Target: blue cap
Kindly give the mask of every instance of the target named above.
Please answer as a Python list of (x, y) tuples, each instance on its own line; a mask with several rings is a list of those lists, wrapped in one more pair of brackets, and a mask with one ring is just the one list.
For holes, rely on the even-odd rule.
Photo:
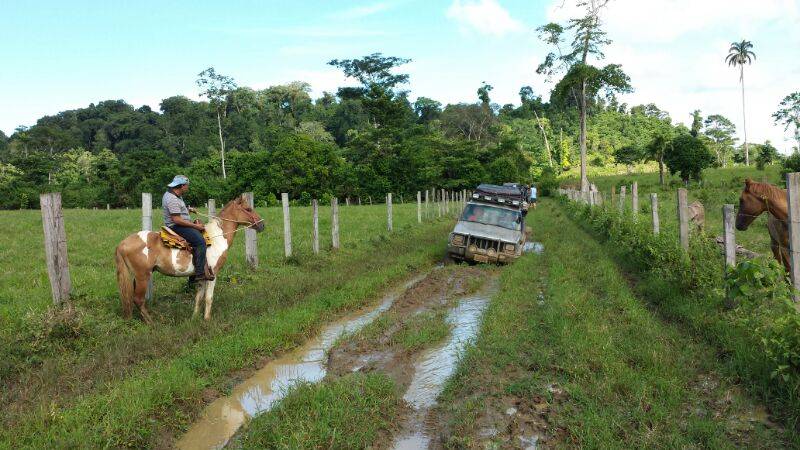
[(188, 177), (184, 175), (176, 175), (173, 179), (167, 186), (171, 188), (189, 183)]

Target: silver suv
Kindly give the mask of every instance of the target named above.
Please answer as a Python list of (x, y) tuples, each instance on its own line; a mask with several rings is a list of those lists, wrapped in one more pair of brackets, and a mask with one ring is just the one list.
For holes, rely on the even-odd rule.
[(527, 210), (525, 190), (517, 187), (481, 184), (467, 204), (449, 239), (447, 251), (450, 258), (471, 262), (482, 262), (503, 263), (512, 261), (521, 255), (526, 241), (525, 217)]

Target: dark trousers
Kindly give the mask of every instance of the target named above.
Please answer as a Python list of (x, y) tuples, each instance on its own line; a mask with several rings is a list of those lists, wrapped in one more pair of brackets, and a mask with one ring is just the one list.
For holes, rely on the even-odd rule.
[(200, 231), (193, 228), (176, 225), (174, 225), (170, 228), (189, 242), (193, 249), (193, 264), (195, 268), (195, 275), (203, 275), (206, 262), (206, 243)]

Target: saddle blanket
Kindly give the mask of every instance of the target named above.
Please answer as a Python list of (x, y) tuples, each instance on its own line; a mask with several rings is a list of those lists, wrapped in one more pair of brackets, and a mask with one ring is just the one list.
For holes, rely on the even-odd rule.
[[(160, 230), (160, 236), (162, 241), (167, 247), (190, 251), (192, 251), (191, 245), (182, 237), (168, 227), (162, 226)], [(210, 237), (208, 235), (207, 231), (203, 231), (203, 236), (206, 242), (207, 246), (211, 246), (212, 242)]]

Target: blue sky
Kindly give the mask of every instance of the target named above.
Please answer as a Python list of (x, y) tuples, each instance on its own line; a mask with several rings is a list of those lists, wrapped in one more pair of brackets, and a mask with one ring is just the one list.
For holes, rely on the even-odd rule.
[[(296, 80), (311, 82), (315, 95), (349, 82), (325, 62), (333, 58), (359, 57), (376, 51), (414, 59), (405, 69), (411, 74), (411, 96), (430, 96), (443, 102), (476, 101), (475, 91), (483, 80), (493, 85), (492, 99), (498, 103), (518, 102), (519, 87), (529, 85), (546, 98), (551, 86), (535, 73), (535, 67), (549, 50), (537, 40), (533, 28), (546, 22), (574, 16), (569, 1), (478, 0), (292, 1), (170, 1), (44, 1), (6, 2), (0, 6), (0, 129), (9, 135), (17, 125), (31, 125), (41, 116), (107, 99), (123, 99), (137, 106), (148, 103), (156, 110), (161, 99), (176, 93), (198, 98), (194, 83), (197, 73), (210, 65), (243, 85), (260, 88)], [(632, 79), (636, 92), (623, 99), (631, 104), (653, 102), (670, 112), (675, 121), (688, 122), (691, 110), (724, 114), (741, 127), (741, 104), (737, 73), (722, 62), (730, 41), (746, 38), (753, 41), (759, 59), (746, 72), (749, 140), (757, 143), (770, 138), (783, 152), (790, 149), (789, 135), (768, 118), (784, 95), (800, 89), (800, 0), (647, 0), (613, 0), (604, 16), (607, 32), (614, 43), (606, 50), (607, 62), (621, 63)]]

